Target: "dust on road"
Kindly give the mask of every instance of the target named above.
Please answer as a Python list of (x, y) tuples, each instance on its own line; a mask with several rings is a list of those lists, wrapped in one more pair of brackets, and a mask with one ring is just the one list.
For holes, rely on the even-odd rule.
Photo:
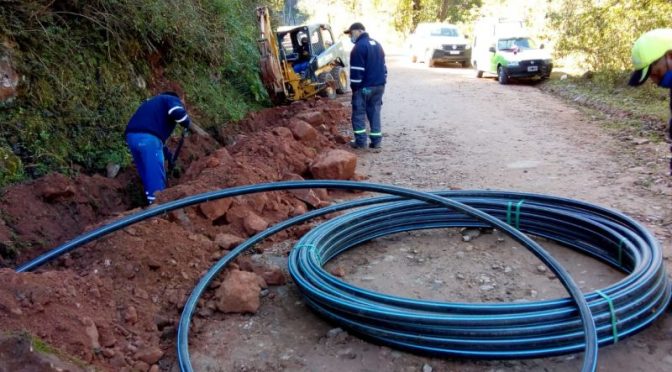
[[(392, 58), (383, 109), (384, 150), (379, 153), (360, 151), (359, 172), (369, 176), (371, 181), (429, 190), (450, 188), (519, 190), (571, 197), (619, 209), (645, 223), (661, 241), (666, 259), (671, 255), (668, 207), (670, 188), (668, 179), (655, 176), (666, 173), (664, 145), (649, 144), (648, 153), (660, 155), (655, 158), (642, 157), (639, 151), (616, 141), (598, 120), (528, 84), (501, 86), (491, 79), (476, 79), (473, 70), (453, 68), (430, 69)], [(519, 361), (482, 361), (427, 358), (376, 346), (336, 329), (311, 313), (304, 305), (294, 286), (277, 288), (255, 316), (234, 316), (212, 322), (195, 343), (194, 364), (199, 370), (404, 371), (433, 371), (580, 370), (581, 355)], [(557, 281), (533, 256), (508, 239), (489, 234), (465, 243), (455, 229), (397, 235), (369, 243), (338, 258), (329, 267), (339, 266), (345, 269), (345, 279), (361, 286), (399, 295), (455, 301), (511, 301), (566, 296)], [(640, 334), (601, 350), (599, 366), (603, 371), (665, 371), (672, 368), (672, 319), (667, 317)], [(621, 275), (590, 259), (558, 247), (549, 247), (585, 290), (602, 287), (618, 279)], [(280, 262), (287, 247), (278, 247), (276, 259)]]

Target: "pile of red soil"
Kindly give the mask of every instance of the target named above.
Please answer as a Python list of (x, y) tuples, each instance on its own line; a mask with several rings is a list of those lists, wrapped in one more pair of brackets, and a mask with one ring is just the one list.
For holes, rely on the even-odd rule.
[[(53, 264), (34, 273), (18, 274), (8, 268), (0, 271), (0, 322), (3, 332), (28, 331), (56, 348), (105, 370), (132, 370), (145, 371), (171, 368), (173, 362), (176, 322), (187, 296), (199, 278), (215, 261), (246, 238), (277, 222), (328, 203), (329, 195), (325, 189), (252, 195), (217, 201), (188, 208), (126, 228), (77, 250)], [(267, 110), (251, 115), (241, 122), (237, 134), (227, 133), (230, 145), (225, 148), (201, 150), (204, 146), (187, 145), (183, 164), (188, 164), (179, 184), (159, 194), (159, 203), (206, 191), (235, 186), (290, 179), (310, 178), (317, 173), (349, 179), (354, 177), (355, 157), (346, 151), (333, 149), (348, 140), (339, 133), (348, 123), (348, 112), (341, 104), (331, 101), (312, 101)], [(0, 226), (0, 231), (9, 231), (11, 241), (27, 241), (38, 247), (21, 254), (22, 260), (79, 233), (87, 227), (121, 211), (128, 205), (117, 181), (95, 177), (81, 177), (71, 181), (55, 174), (49, 178), (8, 190), (1, 205), (5, 224)], [(257, 275), (259, 287), (285, 284), (286, 276), (279, 269), (240, 259), (230, 275), (226, 273), (212, 288), (233, 277), (249, 278), (237, 269)], [(197, 334), (203, 323), (201, 318), (230, 310), (216, 294), (209, 293), (200, 305), (193, 332)], [(299, 227), (274, 239), (284, 239), (306, 232), (306, 227)], [(47, 187), (58, 183), (52, 190)]]

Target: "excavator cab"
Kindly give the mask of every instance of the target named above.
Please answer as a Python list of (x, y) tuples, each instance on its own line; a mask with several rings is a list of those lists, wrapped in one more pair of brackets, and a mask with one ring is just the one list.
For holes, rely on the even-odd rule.
[(280, 27), (276, 32), (272, 31), (267, 7), (260, 7), (257, 11), (261, 32), (261, 37), (259, 41), (261, 57), (261, 69), (262, 79), (271, 99), (276, 105), (309, 98), (318, 94), (332, 98), (339, 94), (345, 93), (348, 89), (348, 77), (347, 72), (348, 54), (341, 42), (335, 42), (330, 26), (326, 24), (316, 24)]

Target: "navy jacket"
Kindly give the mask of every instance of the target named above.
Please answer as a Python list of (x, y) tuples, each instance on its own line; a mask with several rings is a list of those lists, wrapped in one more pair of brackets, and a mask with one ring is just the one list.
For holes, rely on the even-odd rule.
[(184, 106), (178, 97), (166, 94), (161, 94), (143, 102), (131, 118), (126, 128), (125, 133), (146, 133), (154, 135), (164, 142), (168, 139), (178, 123), (187, 129), (190, 124), (190, 119)]
[(355, 45), (351, 52), (350, 59), (350, 79), (352, 91), (362, 88), (386, 85), (387, 69), (385, 63), (385, 55), (382, 46), (376, 41), (370, 38), (368, 33), (362, 33), (356, 41)]

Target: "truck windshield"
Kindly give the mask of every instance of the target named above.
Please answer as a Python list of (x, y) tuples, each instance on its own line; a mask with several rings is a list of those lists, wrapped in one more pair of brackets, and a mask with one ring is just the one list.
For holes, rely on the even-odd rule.
[(498, 50), (510, 50), (517, 49), (521, 50), (530, 49), (537, 49), (536, 45), (532, 39), (526, 38), (509, 38), (505, 39), (500, 39), (498, 42)]
[(455, 28), (445, 27), (441, 27), (443, 28), (435, 28), (430, 31), (430, 35), (433, 36), (439, 36), (458, 37), (459, 35), (459, 31)]

